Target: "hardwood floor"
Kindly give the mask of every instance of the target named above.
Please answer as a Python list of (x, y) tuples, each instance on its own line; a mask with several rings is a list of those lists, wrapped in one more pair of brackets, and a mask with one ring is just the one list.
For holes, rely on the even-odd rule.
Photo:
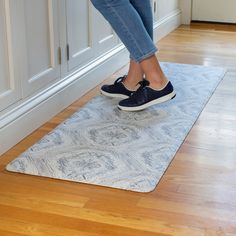
[[(190, 236), (231, 236), (236, 235), (236, 26), (209, 24), (193, 24), (189, 26), (182, 26), (160, 41), (158, 46), (160, 50), (157, 57), (162, 61), (219, 66), (223, 66), (229, 68), (226, 76), (207, 105), (171, 164), (155, 191), (147, 194), (137, 193), (89, 185), (11, 173), (4, 170), (7, 163), (29, 147), (76, 111), (95, 95), (98, 94), (98, 87), (84, 96), (10, 150), (0, 158), (0, 236), (20, 236), (24, 235), (41, 236), (60, 236), (64, 235), (99, 236), (103, 235), (112, 236), (150, 236), (154, 235), (167, 236), (173, 235)], [(127, 71), (128, 65), (110, 77), (106, 82), (114, 79)]]

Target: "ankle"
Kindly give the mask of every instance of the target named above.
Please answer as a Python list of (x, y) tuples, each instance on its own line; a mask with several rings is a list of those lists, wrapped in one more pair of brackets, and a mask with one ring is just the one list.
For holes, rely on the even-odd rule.
[(154, 89), (161, 89), (165, 87), (169, 81), (165, 76), (162, 77), (157, 79), (153, 79), (149, 80), (150, 84), (150, 87)]
[(124, 79), (123, 83), (124, 85), (127, 89), (132, 91), (133, 89), (133, 91), (137, 89), (138, 85), (138, 83), (144, 78), (137, 77), (133, 78), (133, 77), (128, 76)]

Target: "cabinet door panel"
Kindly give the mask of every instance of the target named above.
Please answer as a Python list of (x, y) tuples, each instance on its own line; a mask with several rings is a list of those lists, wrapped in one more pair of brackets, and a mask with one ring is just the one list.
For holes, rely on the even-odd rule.
[(91, 21), (90, 17), (91, 13), (91, 7), (88, 0), (71, 0), (66, 2), (67, 16), (67, 34), (69, 55), (68, 70), (70, 70), (78, 66), (83, 64), (88, 61), (93, 57), (93, 53), (92, 44), (93, 44), (91, 28)]
[(29, 78), (33, 78), (34, 76), (39, 74), (47, 70), (51, 67), (50, 49), (51, 45), (50, 44), (50, 40), (52, 36), (49, 32), (49, 27), (48, 27), (51, 22), (49, 22), (49, 16), (47, 8), (47, 1), (43, 0), (44, 1), (37, 1), (27, 0), (25, 4), (25, 14), (26, 32), (26, 36), (28, 52), (28, 67), (29, 69), (28, 74)]
[(25, 37), (25, 44), (22, 46), (25, 48), (25, 52), (24, 59), (26, 63), (25, 66), (25, 71), (26, 75), (23, 81), (23, 92), (24, 96), (28, 96), (41, 88), (49, 85), (56, 80), (60, 78), (60, 69), (58, 57), (59, 49), (59, 42), (58, 19), (57, 4), (58, 4), (56, 0), (24, 0), (24, 5), (23, 9), (24, 13), (24, 18), (22, 22), (22, 26)]
[(10, 10), (9, 1), (0, 0), (0, 111), (4, 109), (20, 99), (21, 94), (20, 91), (20, 81), (16, 79), (14, 71), (13, 55), (11, 27)]
[(115, 35), (110, 26), (103, 18), (98, 11), (94, 8), (89, 0), (72, 0), (66, 1), (67, 29), (67, 36), (69, 51), (68, 71), (76, 68), (81, 67), (93, 59), (99, 56), (103, 53), (114, 47), (118, 42), (117, 36)]
[(95, 47), (98, 54), (101, 54), (106, 52), (114, 47), (118, 44), (118, 38), (116, 34), (110, 25), (103, 17), (95, 8), (92, 8), (93, 16), (93, 22), (94, 42), (94, 47)]

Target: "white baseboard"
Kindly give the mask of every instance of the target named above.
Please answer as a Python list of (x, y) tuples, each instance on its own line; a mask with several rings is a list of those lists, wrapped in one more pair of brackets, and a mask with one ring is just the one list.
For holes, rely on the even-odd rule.
[[(87, 66), (54, 85), (32, 98), (10, 111), (0, 117), (0, 155), (8, 150), (32, 132), (68, 106), (97, 85), (116, 71), (128, 63), (129, 59), (129, 55), (128, 52), (123, 45), (121, 45)], [(181, 12), (179, 10), (172, 13), (154, 25), (154, 37), (155, 41), (165, 36), (180, 25)]]

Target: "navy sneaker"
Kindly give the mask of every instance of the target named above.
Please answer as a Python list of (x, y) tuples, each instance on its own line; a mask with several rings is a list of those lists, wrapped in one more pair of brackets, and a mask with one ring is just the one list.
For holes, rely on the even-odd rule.
[(124, 75), (124, 76), (118, 78), (114, 83), (115, 84), (107, 85), (103, 85), (101, 88), (101, 93), (106, 96), (116, 98), (122, 98), (124, 99), (130, 97), (132, 93), (136, 92), (135, 91), (131, 91), (129, 90), (124, 86), (123, 82), (127, 76), (128, 75)]
[(170, 80), (167, 84), (163, 89), (159, 90), (152, 89), (149, 85), (149, 81), (145, 80), (144, 80), (140, 82), (140, 86), (137, 90), (137, 91), (133, 93), (130, 97), (119, 102), (118, 108), (125, 111), (139, 111), (159, 103), (165, 102), (174, 98), (176, 95)]

